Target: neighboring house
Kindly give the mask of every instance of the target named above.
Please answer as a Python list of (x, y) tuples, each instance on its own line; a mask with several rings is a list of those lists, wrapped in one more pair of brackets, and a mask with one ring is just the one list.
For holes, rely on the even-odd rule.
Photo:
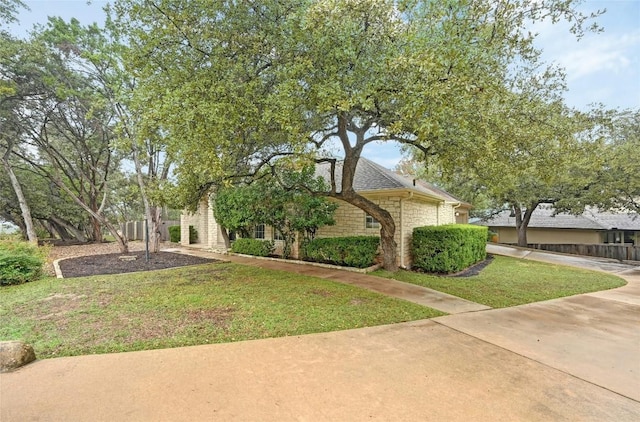
[[(410, 266), (410, 247), (413, 227), (459, 223), (467, 223), (471, 205), (462, 201), (426, 182), (401, 176), (365, 158), (360, 158), (355, 174), (354, 188), (358, 193), (381, 206), (391, 214), (396, 224), (395, 240), (398, 245), (398, 263), (401, 267)], [(359, 208), (339, 200), (329, 198), (338, 202), (339, 206), (335, 213), (335, 225), (321, 227), (315, 237), (338, 237), (360, 235), (379, 235), (380, 226), (378, 222)], [(198, 241), (203, 247), (212, 248), (225, 247), (222, 235), (207, 201), (203, 201), (195, 214), (183, 214), (181, 217), (182, 243), (188, 242), (188, 226), (193, 225), (198, 232)], [(256, 227), (255, 237), (278, 241), (272, 228), (263, 225)], [(329, 165), (318, 165), (316, 172), (329, 182)], [(336, 163), (337, 191), (341, 190), (341, 163)]]
[[(527, 240), (529, 244), (615, 244), (640, 245), (640, 215), (636, 213), (623, 213), (601, 212), (595, 209), (588, 209), (582, 214), (577, 216), (561, 213), (554, 216), (553, 207), (549, 204), (541, 204), (533, 213), (527, 231)], [(497, 234), (499, 243), (512, 244), (517, 244), (517, 233), (515, 227), (515, 217), (511, 215), (509, 211), (505, 211), (490, 219), (474, 223), (488, 226), (490, 230)]]

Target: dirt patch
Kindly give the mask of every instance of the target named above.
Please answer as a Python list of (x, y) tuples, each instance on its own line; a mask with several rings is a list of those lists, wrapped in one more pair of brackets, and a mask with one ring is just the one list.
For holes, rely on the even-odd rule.
[(217, 260), (170, 252), (165, 252), (151, 253), (147, 262), (145, 251), (135, 251), (127, 254), (116, 253), (85, 256), (61, 260), (59, 263), (60, 269), (64, 278), (81, 277), (95, 275), (115, 274), (157, 270), (192, 265), (216, 262)]
[(312, 294), (320, 296), (326, 298), (334, 296), (332, 295), (334, 294), (328, 291), (319, 289), (316, 289), (311, 291)]
[(192, 310), (185, 313), (185, 319), (188, 324), (200, 324), (213, 325), (220, 328), (226, 328), (232, 319), (235, 311), (233, 308), (228, 307), (224, 308), (205, 309), (197, 310)]

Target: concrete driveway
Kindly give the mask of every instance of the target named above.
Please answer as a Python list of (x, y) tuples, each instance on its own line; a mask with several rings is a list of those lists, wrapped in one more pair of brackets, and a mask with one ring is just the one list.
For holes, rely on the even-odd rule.
[(630, 284), (620, 289), (505, 309), (473, 312), (408, 323), (330, 333), (184, 348), (52, 359), (36, 362), (15, 372), (0, 375), (0, 421), (316, 421), (423, 421), (428, 420), (471, 421), (640, 421), (640, 305), (639, 300), (640, 270), (617, 268)]

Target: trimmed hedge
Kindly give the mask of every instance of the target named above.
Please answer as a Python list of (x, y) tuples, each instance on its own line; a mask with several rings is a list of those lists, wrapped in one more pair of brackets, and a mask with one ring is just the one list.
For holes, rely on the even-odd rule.
[(440, 273), (452, 273), (460, 271), (486, 258), (487, 227), (462, 224), (453, 224), (449, 225), (421, 227), (413, 228), (412, 249), (413, 267), (427, 272)]
[[(177, 225), (173, 226), (169, 226), (168, 229), (171, 242), (176, 243), (180, 243), (181, 239), (181, 226)], [(189, 225), (189, 244), (196, 243), (198, 236), (197, 232), (193, 225)]]
[(273, 253), (275, 247), (274, 242), (265, 240), (254, 239), (250, 238), (239, 238), (233, 242), (231, 249), (232, 252), (237, 253), (250, 255), (257, 256), (268, 256)]
[(380, 242), (380, 238), (375, 236), (354, 236), (350, 237), (328, 238), (317, 238), (302, 245), (301, 251), (303, 259), (310, 261), (355, 267), (358, 268), (365, 268), (375, 264), (375, 259), (377, 255)]
[(169, 226), (168, 229), (169, 234), (170, 238), (170, 242), (177, 243), (179, 243), (181, 239), (181, 226), (177, 225), (173, 226)]
[(0, 285), (11, 285), (24, 283), (36, 280), (42, 276), (42, 268), (45, 261), (45, 253), (36, 246), (24, 241), (10, 240), (0, 240)]

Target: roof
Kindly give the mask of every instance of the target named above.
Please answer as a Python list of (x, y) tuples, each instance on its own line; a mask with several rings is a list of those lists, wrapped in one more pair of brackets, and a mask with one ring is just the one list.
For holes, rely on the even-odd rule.
[[(470, 207), (471, 205), (463, 201), (425, 181), (405, 177), (365, 158), (360, 158), (357, 165), (353, 185), (355, 192), (372, 192), (390, 190), (405, 190), (429, 197), (440, 201), (460, 203), (463, 205)], [(330, 163), (320, 163), (316, 168), (316, 174), (323, 177), (330, 184)], [(339, 193), (342, 189), (342, 161), (337, 161), (335, 170), (336, 189)]]
[[(560, 213), (554, 216), (554, 210), (551, 204), (541, 204), (533, 213), (528, 228), (537, 228), (574, 229), (607, 230), (627, 230), (636, 231), (640, 230), (640, 215), (636, 213), (621, 213), (603, 212), (593, 208), (588, 208), (585, 212), (580, 215), (572, 215), (564, 213)], [(510, 216), (510, 211), (505, 211), (489, 219), (480, 221), (474, 224), (486, 225), (490, 227), (515, 227), (515, 217)]]

